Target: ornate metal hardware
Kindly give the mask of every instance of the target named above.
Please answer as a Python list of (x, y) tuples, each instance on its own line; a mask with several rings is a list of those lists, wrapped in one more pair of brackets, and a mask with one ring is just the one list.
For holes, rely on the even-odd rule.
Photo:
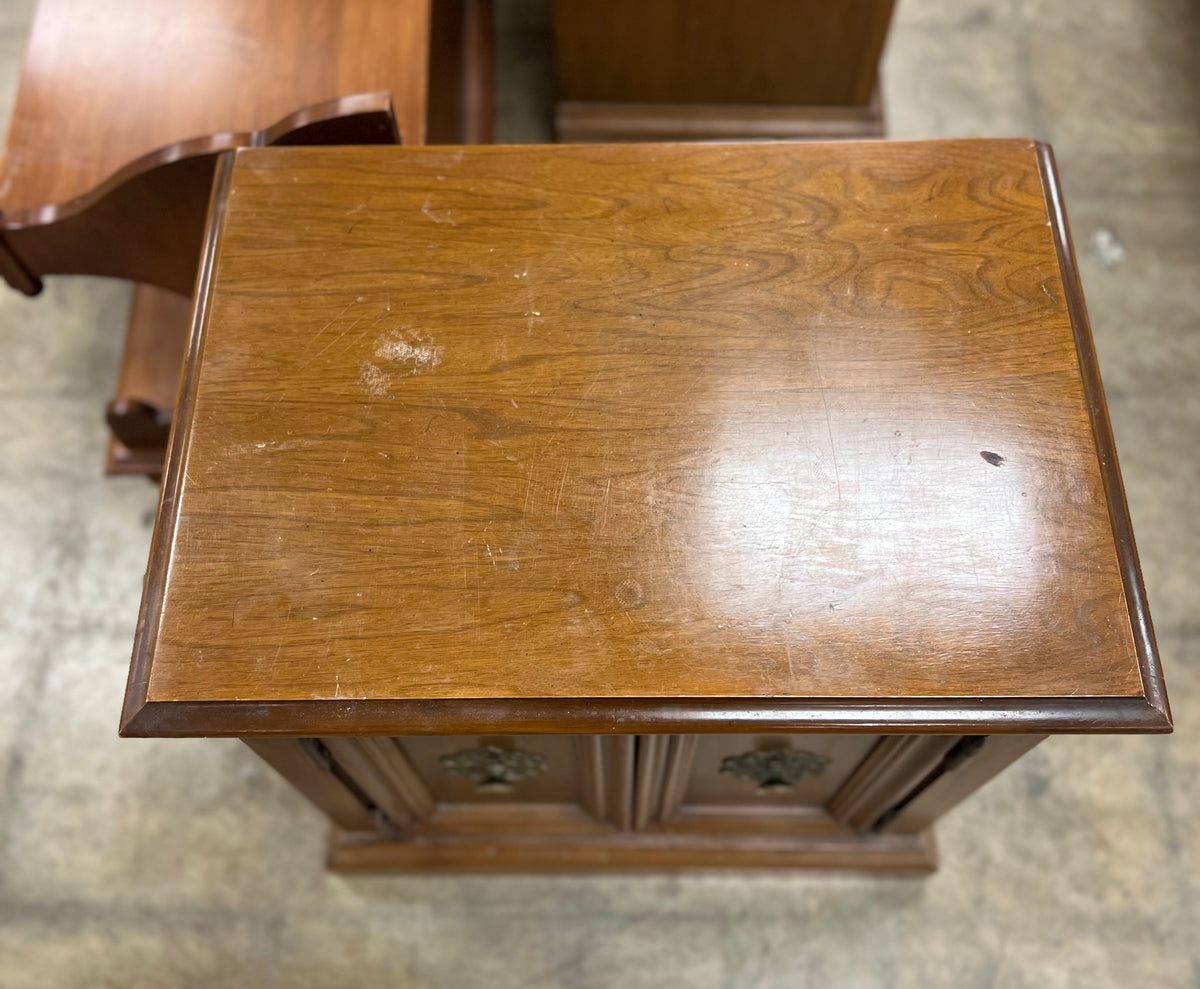
[(543, 756), (515, 749), (503, 749), (490, 745), (473, 749), (467, 749), (438, 757), (440, 763), (449, 773), (467, 777), (476, 781), (476, 791), (481, 793), (500, 794), (512, 792), (514, 783), (548, 771), (548, 764)]
[(829, 757), (805, 750), (782, 749), (752, 751), (724, 758), (720, 768), (720, 773), (731, 775), (737, 779), (757, 784), (757, 792), (762, 795), (789, 792), (799, 779), (822, 774), (832, 761)]

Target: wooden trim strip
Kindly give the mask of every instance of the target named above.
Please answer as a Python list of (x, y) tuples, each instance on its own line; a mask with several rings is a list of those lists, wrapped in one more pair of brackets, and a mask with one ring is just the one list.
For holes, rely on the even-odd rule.
[(918, 874), (937, 867), (936, 847), (931, 833), (851, 836), (846, 838), (745, 834), (693, 835), (657, 832), (590, 834), (531, 834), (496, 833), (455, 835), (432, 835), (419, 832), (396, 841), (380, 837), (377, 833), (333, 831), (328, 864), (332, 869), (363, 872), (406, 870), (531, 871), (546, 870), (718, 868), (783, 870), (799, 869), (874, 870), (898, 874)]
[(629, 141), (670, 142), (684, 140), (716, 140), (881, 138), (884, 132), (881, 104), (876, 90), (866, 105), (804, 106), (777, 104), (734, 104), (576, 101), (559, 101), (555, 108), (555, 130), (560, 143), (579, 143)]
[[(634, 731), (652, 733), (841, 732), (897, 734), (1162, 733), (1171, 731), (1170, 723), (1142, 697), (961, 698), (890, 698), (886, 699), (770, 698), (759, 700), (713, 698), (679, 699), (559, 698), (539, 699), (365, 700), (146, 702), (144, 688), (128, 695), (122, 735), (168, 737), (282, 735), (391, 735), (575, 733), (616, 734)], [(130, 687), (143, 675), (141, 652), (150, 650), (148, 642), (136, 649)]]
[(168, 442), (168, 452), (151, 546), (145, 587), (138, 620), (121, 724), (122, 735), (146, 707), (151, 660), (160, 622), (169, 562), (177, 531), (179, 502), (189, 448), (198, 369), (206, 332), (214, 271), (233, 163), (233, 154), (228, 152), (218, 158), (209, 204), (205, 238), (193, 297), (195, 301), (175, 415)]
[(1156, 731), (1168, 732), (1172, 730), (1171, 716), (1130, 519), (1101, 378), (1052, 149), (1046, 143), (1036, 142), (1037, 157), (1055, 245), (1096, 447), (1131, 625), (1145, 699), (1156, 716)]

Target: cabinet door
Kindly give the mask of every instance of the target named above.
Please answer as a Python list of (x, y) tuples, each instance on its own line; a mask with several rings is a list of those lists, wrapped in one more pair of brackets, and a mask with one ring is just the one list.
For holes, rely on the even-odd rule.
[(937, 768), (959, 740), (955, 736), (767, 735), (701, 735), (641, 736), (638, 743), (634, 827), (680, 831), (758, 831), (763, 833), (809, 831), (815, 834), (848, 834), (871, 829)]
[(563, 829), (628, 828), (632, 823), (634, 740), (632, 736), (513, 735), (509, 736), (421, 736), (378, 738), (328, 738), (323, 740), (338, 768), (397, 829), (531, 831)]

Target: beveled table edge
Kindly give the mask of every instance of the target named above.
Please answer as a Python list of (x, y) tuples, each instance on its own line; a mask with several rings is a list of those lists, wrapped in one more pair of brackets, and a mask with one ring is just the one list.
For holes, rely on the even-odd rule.
[(1078, 269), (1052, 148), (1046, 142), (1035, 142), (1036, 151), (1071, 324), (1108, 507), (1110, 523), (1117, 550), (1118, 560), (1145, 701), (1163, 723), (1165, 732), (1171, 730), (1171, 715), (1122, 479)]
[(991, 699), (966, 698), (857, 700), (830, 698), (727, 699), (499, 698), (473, 699), (150, 702), (127, 708), (120, 732), (127, 737), (396, 735), (701, 733), (708, 734), (775, 732), (799, 733), (950, 734), (1164, 733), (1173, 730), (1164, 714), (1139, 697)]
[(148, 686), (177, 519), (179, 494), (184, 478), (194, 404), (194, 370), (200, 361), (215, 262), (235, 153), (222, 154), (216, 170), (181, 389), (171, 433), (120, 729), (122, 737), (148, 737), (542, 733), (803, 732), (1005, 734), (1034, 733), (1170, 733), (1173, 727), (1102, 386), (1052, 150), (1045, 142), (1031, 142), (1036, 153), (1102, 476), (1143, 691), (1143, 696), (1000, 698), (939, 697), (931, 698), (546, 698), (187, 701), (148, 701)]

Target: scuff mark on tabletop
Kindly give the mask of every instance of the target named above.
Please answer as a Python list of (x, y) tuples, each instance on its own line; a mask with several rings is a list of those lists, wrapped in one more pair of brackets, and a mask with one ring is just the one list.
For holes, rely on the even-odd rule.
[(398, 373), (400, 377), (408, 377), (432, 370), (441, 364), (445, 347), (437, 346), (416, 331), (391, 331), (380, 340), (373, 355), (382, 363), (364, 362), (359, 366), (359, 385), (367, 394), (380, 397), (391, 394), (395, 387), (394, 375)]
[(381, 396), (388, 393), (390, 386), (390, 380), (388, 376), (378, 365), (371, 363), (363, 363), (359, 369), (359, 384), (366, 393), (377, 396)]
[(444, 347), (435, 346), (430, 342), (426, 342), (418, 333), (412, 333), (407, 337), (403, 332), (393, 331), (376, 347), (375, 356), (393, 363), (412, 364), (408, 374), (417, 374), (425, 370), (429, 370), (441, 364)]

